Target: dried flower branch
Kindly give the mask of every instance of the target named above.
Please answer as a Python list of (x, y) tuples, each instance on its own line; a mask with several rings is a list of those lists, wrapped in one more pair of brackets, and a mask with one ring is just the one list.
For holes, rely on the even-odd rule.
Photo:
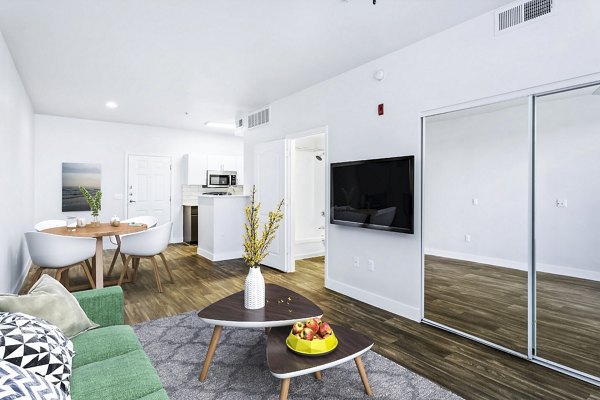
[(251, 200), (250, 204), (245, 209), (246, 217), (245, 232), (243, 236), (244, 242), (244, 247), (243, 260), (251, 267), (258, 267), (264, 258), (269, 254), (268, 250), (269, 246), (274, 239), (277, 231), (283, 218), (283, 214), (282, 210), (284, 199), (280, 201), (276, 210), (269, 212), (267, 222), (263, 224), (262, 233), (259, 234), (260, 221), (259, 219), (260, 203), (256, 203), (255, 198), (256, 190), (253, 185)]

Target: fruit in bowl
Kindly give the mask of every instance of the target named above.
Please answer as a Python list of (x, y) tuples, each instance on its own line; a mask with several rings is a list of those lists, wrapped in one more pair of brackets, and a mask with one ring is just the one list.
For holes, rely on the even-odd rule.
[(297, 353), (305, 355), (323, 355), (329, 353), (337, 347), (338, 341), (334, 334), (330, 325), (318, 318), (302, 321), (296, 321), (293, 326), (286, 340), (287, 347)]

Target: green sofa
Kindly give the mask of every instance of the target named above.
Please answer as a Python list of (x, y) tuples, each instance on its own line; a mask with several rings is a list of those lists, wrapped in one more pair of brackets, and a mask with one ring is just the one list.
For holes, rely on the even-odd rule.
[(124, 294), (119, 286), (106, 288), (73, 293), (81, 306), (91, 320), (100, 325), (100, 327), (81, 334), (72, 339), (76, 354), (73, 359), (73, 371), (71, 381), (71, 396), (73, 400), (91, 400), (96, 399), (125, 400), (142, 399), (146, 400), (169, 399), (157, 375), (132, 328), (124, 324)]

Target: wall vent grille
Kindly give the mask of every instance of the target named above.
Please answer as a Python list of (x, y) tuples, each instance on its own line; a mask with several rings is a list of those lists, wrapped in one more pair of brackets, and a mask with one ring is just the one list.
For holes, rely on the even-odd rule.
[(544, 16), (551, 14), (554, 10), (555, 0), (530, 0), (528, 1), (521, 1), (508, 7), (501, 8), (495, 12), (495, 33), (501, 33), (526, 24), (527, 23)]
[(252, 129), (269, 123), (270, 119), (270, 108), (268, 107), (261, 110), (255, 112), (248, 115), (248, 129)]

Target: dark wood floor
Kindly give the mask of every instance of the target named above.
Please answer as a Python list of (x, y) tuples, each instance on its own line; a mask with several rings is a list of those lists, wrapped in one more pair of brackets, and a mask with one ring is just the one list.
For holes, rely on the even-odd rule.
[[(527, 272), (489, 265), (432, 256), (425, 256), (425, 317), (429, 319), (463, 331), (522, 353), (527, 354)], [(546, 273), (537, 273), (537, 339), (536, 354), (541, 357), (593, 375), (600, 376), (600, 282)]]
[(527, 355), (528, 337), (527, 325), (528, 317), (527, 271), (523, 271), (427, 255), (425, 259), (425, 318), (452, 327)]
[[(297, 263), (296, 273), (286, 274), (267, 268), (262, 270), (266, 281), (287, 287), (311, 299), (324, 310), (324, 318), (334, 323), (350, 326), (371, 336), (375, 342), (375, 351), (468, 399), (579, 399), (600, 400), (600, 388), (566, 376), (543, 367), (424, 324), (420, 324), (371, 306), (324, 288), (324, 274), (322, 257)], [(242, 289), (247, 270), (241, 260), (213, 263), (195, 254), (195, 247), (183, 245), (171, 245), (165, 254), (173, 269), (175, 284), (168, 283), (165, 276), (163, 280), (165, 293), (158, 295), (149, 265), (143, 260), (137, 284), (125, 284), (127, 321), (133, 323), (173, 315), (183, 312), (202, 308), (223, 297)], [(198, 355), (199, 368), (203, 355)], [(106, 258), (111, 257), (112, 252), (106, 252)], [(377, 387), (373, 386), (376, 397)]]

